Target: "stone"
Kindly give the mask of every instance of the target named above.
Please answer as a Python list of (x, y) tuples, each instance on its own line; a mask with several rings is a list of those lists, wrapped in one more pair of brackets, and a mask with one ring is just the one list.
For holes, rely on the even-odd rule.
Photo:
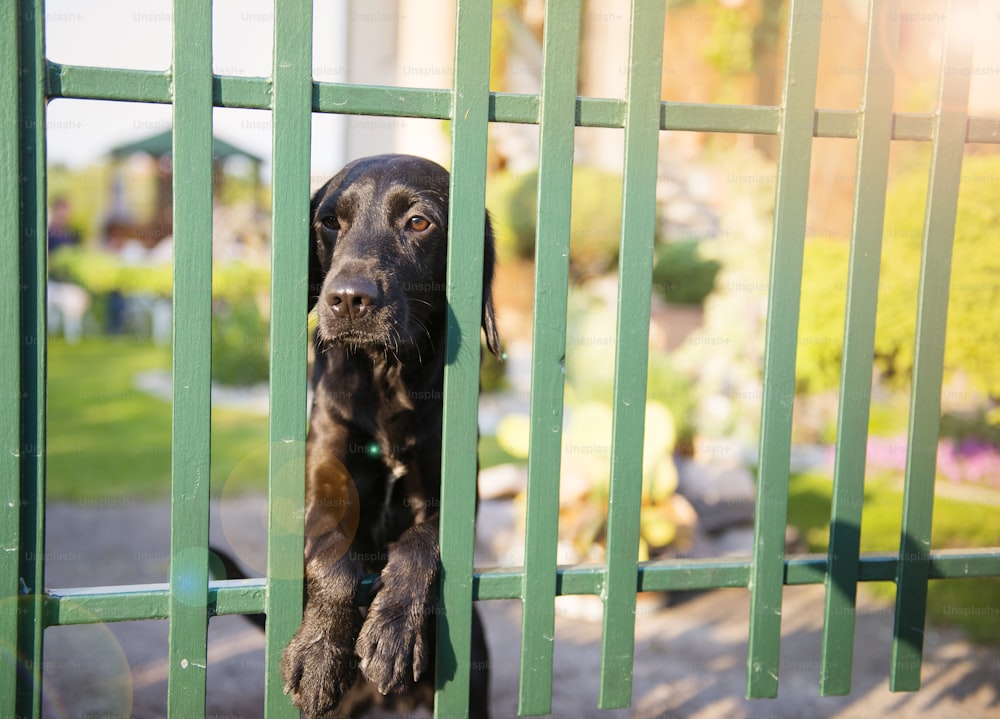
[(507, 498), (512, 498), (523, 492), (527, 486), (527, 468), (523, 465), (508, 463), (482, 469), (479, 473), (479, 497), (484, 500), (493, 500)]
[(756, 490), (753, 474), (748, 468), (735, 462), (705, 462), (684, 459), (678, 462), (678, 493), (688, 499), (697, 513), (701, 531), (715, 533), (731, 527), (744, 526), (753, 522)]

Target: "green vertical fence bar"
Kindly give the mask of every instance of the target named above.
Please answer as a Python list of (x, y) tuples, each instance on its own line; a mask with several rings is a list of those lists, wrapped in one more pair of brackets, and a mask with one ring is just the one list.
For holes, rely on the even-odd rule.
[(568, 281), (569, 277), (569, 240), (577, 78), (576, 66), (579, 48), (580, 4), (574, 0), (551, 0), (547, 3), (544, 36), (544, 62), (539, 123), (540, 143), (533, 339), (532, 348), (530, 452), (528, 466), (527, 504), (519, 698), (520, 715), (541, 715), (551, 713), (559, 500)]
[(45, 431), (46, 243), (45, 110), (44, 3), (38, 0), (14, 3), (18, 13), (16, 46), (18, 53), (19, 95), (3, 99), (18, 108), (17, 134), (19, 143), (18, 174), (5, 175), (3, 182), (16, 187), (20, 195), (20, 225), (8, 229), (19, 244), (19, 282), (15, 283), (20, 294), (18, 311), (19, 393), (20, 435), (18, 456), (19, 474), (9, 479), (19, 482), (19, 527), (17, 623), (16, 652), (20, 675), (15, 704), (17, 716), (38, 716), (42, 710), (41, 685), (43, 646), (43, 624), (40, 620), (44, 599), (45, 511), (44, 456)]
[(489, 70), (492, 3), (475, 0), (459, 0), (457, 6), (453, 101), (451, 115), (451, 169), (447, 287), (448, 312), (447, 355), (444, 377), (440, 539), (441, 547), (441, 610), (438, 617), (435, 717), (464, 717), (468, 709), (470, 683), (473, 561), (476, 492), (478, 387), (479, 374), (486, 161), (489, 102)]
[(832, 506), (826, 589), (820, 688), (822, 695), (842, 695), (850, 693), (864, 484), (884, 210), (890, 151), (895, 62), (898, 48), (898, 21), (900, 0), (874, 0), (870, 3), (864, 86), (857, 155), (851, 247), (849, 261)]
[(964, 32), (976, 22), (976, 3), (966, 0), (955, 0), (949, 5), (948, 32), (942, 62), (939, 99), (926, 204), (920, 272), (902, 523), (890, 685), (893, 691), (916, 691), (920, 684), (928, 580), (938, 436), (940, 427), (941, 397), (952, 250), (967, 122), (967, 112), (972, 64), (972, 46)]
[(0, 286), (0, 407), (7, 408), (0, 418), (0, 716), (16, 716), (18, 667), (18, 616), (17, 599), (19, 592), (21, 525), (20, 477), (22, 460), (21, 429), (21, 412), (12, 410), (21, 406), (21, 283), (9, 280), (20, 276), (21, 238), (20, 183), (13, 178), (20, 178), (20, 129), (19, 20), (17, 3), (8, 2), (0, 6), (0, 96), (7, 99), (0, 104), (0, 169), (6, 179), (0, 186), (0, 276), (9, 279)]
[(174, 0), (173, 113), (173, 372), (170, 597), (168, 715), (174, 719), (186, 719), (204, 714), (206, 691), (208, 602), (208, 553), (210, 473), (211, 399), (212, 183), (213, 146), (212, 133), (212, 6), (200, 0)]
[(778, 686), (781, 614), (783, 587), (792, 419), (795, 384), (795, 365), (806, 216), (822, 4), (814, 0), (793, 0), (789, 12), (789, 34), (779, 139), (778, 169), (765, 343), (760, 452), (755, 511), (755, 542), (749, 588), (751, 592), (747, 698), (776, 697)]
[(632, 0), (629, 69), (626, 99), (622, 221), (620, 248), (612, 439), (611, 485), (609, 495), (606, 568), (602, 596), (604, 600), (599, 705), (602, 709), (628, 706), (631, 702), (642, 470), (652, 271), (656, 215), (656, 188), (665, 3)]
[(299, 716), (283, 691), (283, 681), (278, 669), (282, 651), (300, 622), (303, 598), (302, 590), (304, 481), (306, 416), (307, 258), (309, 243), (309, 196), (312, 89), (312, 0), (283, 1), (275, 3), (274, 51), (272, 96), (273, 158), (271, 320), (270, 429), (268, 543), (268, 564), (265, 704), (268, 718)]

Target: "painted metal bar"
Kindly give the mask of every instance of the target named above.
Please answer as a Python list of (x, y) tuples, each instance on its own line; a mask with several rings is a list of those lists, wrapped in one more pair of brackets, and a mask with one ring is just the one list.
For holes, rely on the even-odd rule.
[[(892, 115), (892, 139), (902, 141), (929, 141), (933, 140), (935, 116), (930, 113), (915, 113), (897, 112)], [(816, 110), (814, 137), (846, 138), (846, 139), (858, 137), (858, 123), (855, 111), (831, 110)], [(965, 141), (969, 143), (994, 144), (1000, 142), (1000, 117), (970, 116), (966, 128)]]
[(471, 659), (473, 558), (476, 500), (478, 388), (481, 353), (480, 330), (483, 288), (485, 187), (489, 97), (489, 52), (482, 51), (490, 45), (492, 4), (471, 0), (459, 0), (457, 4), (453, 105), (451, 111), (451, 166), (447, 286), (448, 320), (443, 406), (440, 535), (441, 559), (441, 581), (436, 666), (435, 717), (464, 716), (469, 709)]
[(894, 691), (913, 691), (920, 685), (930, 554), (937, 448), (940, 425), (942, 383), (953, 243), (959, 193), (972, 65), (972, 45), (966, 36), (967, 28), (975, 26), (977, 9), (975, 0), (952, 0), (948, 15), (948, 34), (943, 55), (936, 126), (926, 204), (920, 272), (904, 495), (890, 687)]
[(532, 351), (530, 451), (528, 469), (525, 570), (522, 592), (523, 599), (519, 702), (519, 715), (544, 715), (552, 712), (553, 660), (561, 450), (570, 238), (571, 195), (574, 146), (574, 122), (579, 44), (580, 4), (574, 0), (553, 0), (546, 5), (539, 156), (537, 234), (535, 257), (535, 298)]
[(272, 281), (271, 285), (269, 438), (268, 559), (266, 606), (267, 621), (265, 685), (265, 704), (267, 717), (297, 717), (298, 712), (287, 699), (279, 669), (282, 652), (301, 621), (303, 594), (306, 405), (308, 332), (307, 327), (308, 277), (312, 80), (312, 0), (275, 3), (273, 82)]
[[(169, 584), (147, 584), (143, 585), (58, 589), (44, 595), (43, 623), (44, 627), (168, 618)], [(699, 591), (720, 588), (743, 588), (748, 587), (751, 563), (749, 559), (711, 558), (695, 560), (654, 561), (640, 564), (636, 591)], [(939, 550), (931, 553), (929, 577), (933, 580), (958, 580), (1000, 576), (1000, 549), (986, 550)], [(220, 615), (261, 613), (265, 605), (266, 579), (212, 581), (209, 585), (209, 607), (213, 616)], [(521, 599), (525, 570), (519, 566), (479, 571), (473, 580), (473, 600)], [(603, 586), (605, 568), (600, 565), (573, 565), (556, 569), (557, 595), (600, 595)], [(784, 584), (797, 586), (823, 583), (829, 567), (827, 555), (807, 555), (786, 559)], [(899, 556), (896, 552), (863, 554), (859, 562), (858, 582), (893, 581), (898, 571)], [(359, 602), (366, 603), (370, 579), (359, 593)]]
[(1000, 118), (994, 117), (983, 117), (969, 116), (966, 134), (966, 142), (987, 144), (1000, 142)]
[(643, 468), (642, 463), (648, 366), (649, 325), (656, 214), (656, 185), (660, 116), (660, 94), (665, 4), (632, 0), (631, 14), (628, 81), (626, 91), (625, 142), (617, 312), (610, 484), (606, 549), (606, 572), (602, 596), (604, 600), (599, 707), (605, 709), (631, 705), (639, 525)]
[(870, 3), (862, 118), (857, 153), (851, 249), (849, 263), (835, 465), (826, 587), (820, 689), (822, 695), (844, 695), (850, 692), (855, 623), (855, 610), (872, 375), (885, 198), (888, 179), (895, 64), (898, 46), (900, 0), (874, 0)]
[(780, 646), (780, 634), (792, 418), (795, 384), (795, 365), (806, 214), (808, 192), (822, 5), (815, 1), (793, 0), (789, 12), (789, 34), (784, 85), (782, 126), (779, 135), (778, 170), (765, 343), (760, 452), (755, 511), (755, 542), (750, 586), (751, 594), (747, 698), (764, 698), (777, 696)]
[(505, 93), (490, 93), (489, 118), (491, 122), (502, 122), (522, 124), (538, 124), (540, 115), (541, 99), (539, 95)]
[[(67, 625), (169, 618), (170, 585), (165, 583), (60, 589), (52, 590), (45, 596), (44, 621), (45, 627)], [(211, 616), (261, 613), (265, 609), (266, 579), (261, 579), (211, 581), (208, 590), (208, 609)]]
[(213, 157), (212, 120), (212, 5), (196, 0), (174, 0), (173, 102), (173, 385), (169, 631), (168, 716), (174, 719), (203, 715), (205, 709), (207, 656), (211, 401), (212, 172)]
[[(447, 90), (406, 88), (315, 82), (313, 86), (313, 111), (327, 113), (448, 119), (451, 105), (451, 92)], [(115, 100), (169, 104), (171, 75), (162, 72), (79, 66), (49, 62), (47, 69), (48, 96), (53, 97)], [(662, 130), (765, 134), (777, 134), (781, 112), (779, 107), (663, 102)], [(252, 109), (270, 108), (270, 79), (214, 75), (213, 80), (213, 100), (216, 106)], [(527, 124), (538, 124), (540, 96), (492, 92), (490, 96), (489, 121)], [(623, 100), (580, 97), (576, 99), (576, 126), (619, 128), (624, 126), (625, 105)], [(858, 113), (850, 110), (816, 109), (814, 122), (814, 136), (849, 139), (858, 137)], [(892, 140), (929, 141), (933, 138), (934, 115), (928, 113), (894, 113)], [(1000, 118), (973, 115), (968, 121), (966, 142), (1000, 144)]]
[(661, 106), (661, 130), (686, 130), (693, 126), (704, 132), (741, 133), (772, 135), (777, 134), (781, 116), (780, 108), (767, 106), (742, 106), (718, 104), (663, 102)]
[(52, 98), (92, 99), (167, 104), (172, 102), (172, 75), (168, 72), (133, 70), (80, 66), (50, 62), (47, 66), (47, 93)]
[(46, 252), (46, 213), (44, 57), (44, 6), (41, 0), (14, 3), (17, 15), (10, 31), (16, 34), (12, 50), (17, 51), (11, 81), (17, 81), (13, 96), (6, 96), (3, 102), (12, 104), (17, 116), (9, 131), (17, 138), (17, 162), (18, 174), (5, 174), (5, 181), (19, 197), (19, 224), (10, 227), (7, 236), (20, 246), (4, 260), (17, 262), (17, 282), (10, 282), (19, 296), (10, 321), (17, 323), (18, 340), (11, 346), (18, 354), (16, 365), (19, 375), (15, 385), (18, 396), (12, 406), (18, 407), (19, 435), (16, 451), (18, 471), (4, 480), (19, 483), (17, 504), (6, 509), (15, 509), (18, 545), (13, 553), (18, 564), (16, 592), (11, 596), (18, 630), (10, 636), (12, 657), (18, 676), (14, 693), (15, 716), (38, 716), (42, 709), (43, 625), (35, 619), (41, 614), (44, 599), (45, 543), (45, 424)]
[(270, 78), (264, 79), (214, 75), (213, 80), (213, 101), (216, 107), (227, 107), (252, 109), (257, 108), (267, 108), (271, 106), (271, 93), (273, 89), (273, 83)]
[(624, 100), (581, 97), (577, 99), (576, 122), (577, 126), (616, 128), (624, 127), (626, 105)]
[[(675, 560), (643, 563), (639, 568), (638, 591), (698, 591), (719, 588), (744, 588), (749, 585), (752, 561), (747, 559), (713, 558), (701, 560)], [(1000, 548), (985, 551), (967, 550), (936, 551), (931, 554), (930, 578), (951, 580), (991, 577), (1000, 575)], [(476, 576), (474, 596), (477, 601), (519, 598), (523, 579), (523, 568), (503, 568), (481, 572)], [(598, 565), (560, 567), (557, 571), (557, 591), (559, 595), (592, 595), (601, 593), (603, 585), (603, 567)], [(828, 569), (828, 559), (824, 554), (793, 557), (785, 561), (783, 581), (790, 586), (822, 584)], [(899, 561), (896, 553), (872, 553), (861, 556), (858, 579), (864, 582), (894, 581)]]
[[(0, 716), (15, 716), (19, 668), (17, 644), (20, 588), (21, 536), (21, 495), (20, 482), (22, 458), (21, 427), (21, 405), (21, 351), (24, 343), (21, 332), (21, 282), (7, 281), (0, 286), (0, 407), (8, 408), (0, 418)], [(0, 104), (0, 170), (5, 178), (20, 178), (21, 148), (19, 22), (17, 3), (5, 3), (0, 8), (0, 96), (8, 99)], [(0, 274), (6, 278), (20, 278), (22, 221), (20, 206), (21, 184), (18, 180), (0, 183), (0, 265)]]
[(316, 82), (313, 89), (314, 104), (313, 109), (318, 112), (331, 112), (350, 115), (389, 115), (397, 117), (418, 117), (440, 119), (449, 119), (452, 103), (451, 91), (441, 89), (420, 89), (396, 87)]

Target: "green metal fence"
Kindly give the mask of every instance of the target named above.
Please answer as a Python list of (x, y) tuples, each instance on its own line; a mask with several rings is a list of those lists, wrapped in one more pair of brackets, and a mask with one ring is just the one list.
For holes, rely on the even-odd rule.
[[(276, 664), (301, 615), (301, 579), (286, 568), (301, 566), (306, 345), (306, 251), (311, 113), (437, 118), (452, 121), (452, 237), (475, 237), (484, 203), (488, 123), (539, 124), (541, 148), (536, 282), (546, 293), (535, 313), (525, 567), (473, 571), (475, 456), (476, 437), (478, 342), (480, 309), (482, 246), (455, 240), (450, 245), (448, 296), (453, 311), (446, 373), (441, 535), (443, 572), (439, 634), (437, 716), (463, 716), (468, 695), (472, 603), (511, 597), (523, 600), (520, 712), (539, 715), (550, 711), (556, 595), (593, 594), (604, 599), (600, 708), (628, 706), (631, 696), (636, 592), (743, 587), (750, 595), (747, 696), (772, 697), (777, 694), (783, 585), (826, 584), (820, 693), (849, 694), (857, 582), (892, 581), (898, 586), (890, 688), (915, 691), (920, 683), (927, 580), (1000, 576), (1000, 550), (939, 551), (930, 546), (936, 446), (938, 433), (950, 266), (962, 156), (966, 143), (1000, 143), (1000, 119), (967, 115), (972, 49), (956, 29), (976, 8), (971, 0), (952, 1), (936, 111), (925, 115), (892, 112), (900, 0), (871, 0), (863, 101), (857, 111), (815, 109), (821, 2), (793, 0), (789, 9), (783, 97), (778, 107), (662, 102), (659, 94), (665, 9), (664, 0), (633, 0), (625, 99), (576, 97), (581, 4), (575, 0), (549, 0), (546, 5), (543, 87), (539, 96), (489, 92), (490, 3), (458, 0), (453, 90), (423, 90), (314, 82), (311, 77), (312, 0), (276, 1), (273, 75), (267, 79), (212, 75), (212, 6), (198, 0), (174, 0), (174, 63), (167, 73), (61, 65), (46, 60), (43, 3), (26, 1), (0, 4), (0, 269), (0, 392), (6, 412), (0, 418), (0, 661), (0, 716), (39, 716), (43, 630), (58, 625), (169, 617), (169, 714), (185, 718), (205, 713), (208, 618), (213, 615), (267, 612), (266, 716), (293, 716)], [(171, 103), (174, 114), (174, 314), (173, 409), (171, 564), (168, 584), (45, 591), (43, 584), (45, 401), (45, 104), (52, 97)], [(637, 548), (658, 142), (662, 130), (776, 135), (779, 156), (768, 307), (754, 552), (752, 558), (639, 562)], [(265, 580), (212, 582), (208, 574), (212, 107), (264, 108), (273, 112), (273, 258), (268, 570)], [(573, 133), (575, 127), (624, 128), (625, 150), (611, 487), (605, 565), (556, 567), (557, 476), (560, 455)], [(797, 334), (811, 146), (814, 137), (857, 138), (857, 178), (850, 261), (829, 555), (786, 558), (785, 540)], [(861, 555), (859, 546), (883, 210), (891, 140), (931, 142), (932, 156), (920, 281), (902, 532), (898, 554)]]

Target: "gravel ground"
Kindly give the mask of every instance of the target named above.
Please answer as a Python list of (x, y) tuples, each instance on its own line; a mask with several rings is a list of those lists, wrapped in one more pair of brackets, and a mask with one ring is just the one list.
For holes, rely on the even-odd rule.
[[(744, 700), (748, 598), (745, 590), (717, 590), (664, 607), (661, 597), (644, 597), (637, 612), (636, 651), (632, 709), (597, 711), (600, 623), (585, 617), (596, 608), (589, 598), (559, 598), (557, 614), (553, 716), (722, 719), (834, 717), (856, 719), (932, 717), (936, 719), (1000, 717), (1000, 651), (968, 644), (958, 632), (928, 629), (922, 691), (894, 694), (887, 689), (892, 625), (891, 607), (863, 595), (859, 606), (853, 692), (849, 697), (818, 697), (819, 657), (822, 629), (822, 586), (786, 587), (779, 696), (778, 700)], [(46, 694), (44, 717), (98, 717), (129, 716), (145, 719), (166, 716), (167, 624), (164, 620), (102, 625), (55, 627), (46, 632), (44, 675)], [(169, 509), (166, 503), (148, 504), (125, 500), (92, 504), (50, 504), (47, 532), (48, 587), (66, 587), (166, 581), (169, 554)], [(238, 617), (217, 617), (210, 622), (208, 716), (231, 719), (262, 716), (264, 655), (262, 634)], [(521, 604), (515, 601), (482, 602), (493, 666), (492, 705), (494, 718), (516, 716)], [(247, 496), (213, 504), (212, 542), (229, 547), (249, 565), (258, 566), (263, 556), (265, 500)]]

